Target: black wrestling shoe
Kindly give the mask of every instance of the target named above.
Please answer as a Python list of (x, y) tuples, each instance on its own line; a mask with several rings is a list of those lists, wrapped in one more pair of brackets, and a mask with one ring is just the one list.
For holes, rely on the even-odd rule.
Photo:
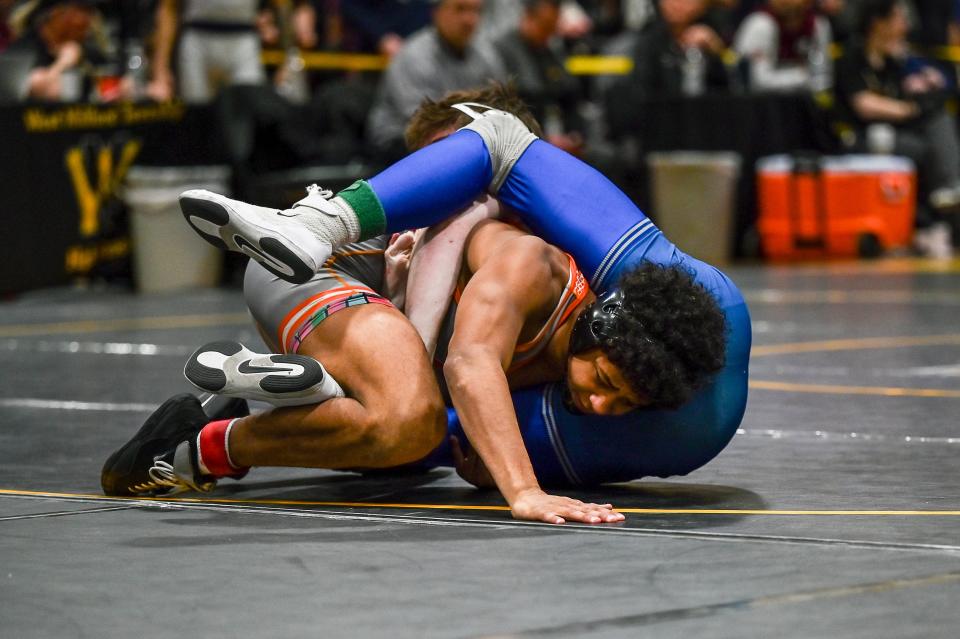
[(199, 397), (200, 403), (209, 421), (216, 421), (244, 417), (251, 415), (248, 403), (245, 399), (239, 398), (233, 398), (220, 395), (210, 394), (204, 394)]
[(214, 478), (200, 474), (197, 461), (197, 434), (209, 420), (195, 395), (181, 394), (168, 399), (149, 417), (133, 438), (108, 458), (101, 471), (101, 487), (107, 496), (166, 496), (188, 491), (209, 492), (217, 485)]

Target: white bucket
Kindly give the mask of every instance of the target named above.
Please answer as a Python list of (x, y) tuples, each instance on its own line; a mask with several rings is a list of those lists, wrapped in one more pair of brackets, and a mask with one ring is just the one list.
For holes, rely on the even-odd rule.
[(133, 167), (128, 174), (122, 196), (130, 211), (134, 274), (137, 290), (142, 293), (155, 293), (202, 287), (214, 287), (220, 282), (223, 260), (222, 252), (199, 237), (183, 218), (178, 202), (179, 193), (189, 189), (200, 188), (222, 193), (226, 193), (229, 174), (228, 167)]
[(740, 173), (741, 157), (733, 152), (706, 152), (679, 151), (648, 154), (647, 159), (652, 168), (653, 202), (657, 225), (670, 240), (686, 253), (712, 264), (726, 264), (733, 257), (733, 235), (736, 211), (736, 190)]

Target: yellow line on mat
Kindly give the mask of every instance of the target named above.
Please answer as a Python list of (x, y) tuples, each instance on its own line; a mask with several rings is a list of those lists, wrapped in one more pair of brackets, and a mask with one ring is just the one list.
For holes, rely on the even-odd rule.
[(0, 337), (18, 337), (36, 335), (87, 333), (130, 330), (154, 330), (188, 328), (211, 326), (246, 324), (251, 321), (247, 313), (225, 313), (221, 314), (205, 314), (134, 318), (88, 320), (35, 324), (20, 324), (0, 325)]
[(831, 352), (851, 350), (893, 348), (923, 346), (960, 345), (960, 334), (948, 334), (944, 335), (901, 337), (882, 337), (817, 341), (754, 346), (751, 351), (751, 357), (763, 357), (775, 355), (817, 352)]
[(751, 380), (748, 385), (752, 389), (789, 392), (849, 395), (864, 395), (894, 397), (960, 398), (960, 390), (890, 387), (867, 387), (817, 384), (788, 383), (766, 380)]
[[(508, 506), (494, 505), (433, 504), (321, 501), (254, 499), (250, 500), (213, 498), (206, 499), (190, 498), (128, 498), (108, 497), (100, 495), (44, 492), (8, 489), (0, 489), (0, 495), (31, 497), (78, 499), (105, 501), (132, 502), (153, 501), (167, 503), (210, 504), (262, 506), (295, 506), (399, 509), (424, 510), (509, 511)], [(618, 511), (629, 514), (736, 515), (822, 516), (935, 516), (960, 517), (960, 510), (789, 510), (759, 509), (676, 509), (654, 508), (618, 508)]]
[(777, 270), (789, 270), (792, 275), (815, 275), (819, 277), (825, 274), (844, 274), (877, 275), (931, 273), (945, 273), (960, 272), (960, 257), (949, 260), (911, 257), (907, 258), (889, 258), (878, 261), (816, 261), (772, 267)]

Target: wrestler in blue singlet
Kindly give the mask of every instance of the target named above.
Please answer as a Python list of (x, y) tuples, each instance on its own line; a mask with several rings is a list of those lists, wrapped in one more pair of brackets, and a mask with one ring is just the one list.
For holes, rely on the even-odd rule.
[[(608, 179), (578, 159), (539, 139), (527, 146), (495, 195), (539, 236), (573, 255), (595, 292), (601, 293), (614, 286), (622, 273), (644, 261), (685, 267), (717, 300), (727, 319), (728, 334), (725, 366), (692, 400), (677, 410), (639, 409), (619, 417), (576, 414), (569, 411), (562, 401), (562, 386), (556, 383), (512, 393), (522, 434), (539, 480), (547, 486), (580, 485), (687, 474), (714, 458), (734, 436), (745, 411), (751, 331), (748, 309), (735, 284), (718, 269), (683, 253)], [(368, 181), (381, 203), (389, 232), (435, 224), (486, 191), (494, 175), (490, 155), (482, 137), (466, 128), (411, 155)], [(435, 465), (452, 465), (452, 457), (446, 443), (427, 459)], [(449, 432), (465, 437), (455, 414), (450, 410)]]

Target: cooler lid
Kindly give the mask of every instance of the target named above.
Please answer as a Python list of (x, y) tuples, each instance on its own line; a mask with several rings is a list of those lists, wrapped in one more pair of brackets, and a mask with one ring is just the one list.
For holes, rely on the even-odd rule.
[[(866, 174), (898, 172), (909, 173), (914, 173), (914, 163), (909, 158), (900, 156), (855, 154), (848, 155), (824, 156), (820, 157), (820, 165), (823, 171), (834, 173), (862, 173)], [(792, 172), (794, 165), (794, 156), (786, 153), (760, 158), (757, 162), (757, 173), (783, 173)]]

